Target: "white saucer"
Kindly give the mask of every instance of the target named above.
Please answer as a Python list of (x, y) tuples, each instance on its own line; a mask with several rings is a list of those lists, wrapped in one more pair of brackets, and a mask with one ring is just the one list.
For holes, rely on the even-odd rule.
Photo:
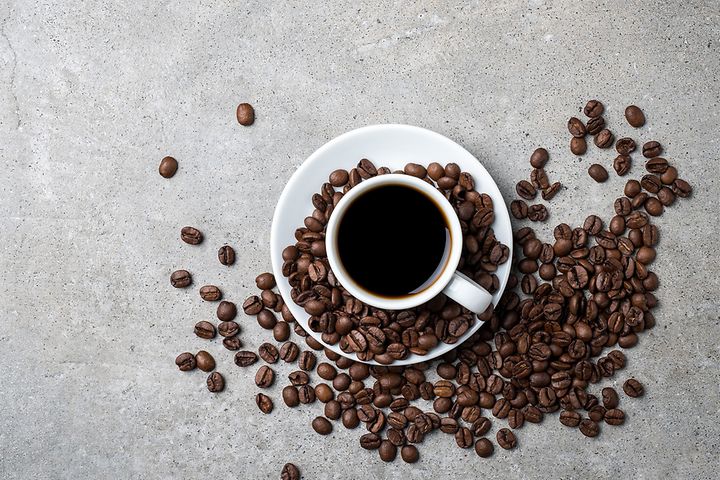
[[(311, 336), (334, 352), (357, 361), (356, 355), (343, 352), (338, 345), (329, 345), (321, 340), (321, 335), (308, 328), (308, 314), (291, 300), (291, 287), (282, 273), (282, 252), (285, 247), (296, 242), (294, 232), (313, 211), (311, 198), (328, 179), (329, 173), (339, 168), (350, 170), (363, 158), (367, 158), (378, 167), (385, 166), (392, 170), (401, 170), (409, 161), (425, 165), (435, 161), (444, 165), (449, 162), (457, 163), (463, 171), (469, 172), (473, 177), (477, 191), (487, 193), (494, 202), (495, 220), (492, 226), (497, 239), (509, 248), (511, 259), (513, 243), (511, 223), (505, 202), (495, 182), (479, 161), (465, 149), (451, 140), (435, 132), (414, 126), (389, 124), (364, 127), (346, 133), (328, 142), (311, 155), (294, 173), (283, 190), (274, 213), (271, 232), (271, 256), (273, 271), (280, 292), (294, 317)], [(445, 353), (459, 345), (479, 329), (483, 322), (477, 320), (457, 343), (451, 345), (440, 342), (436, 348), (425, 356), (409, 355), (405, 360), (397, 361), (392, 365), (406, 365), (432, 359)], [(501, 286), (493, 296), (493, 304), (497, 305), (505, 288), (510, 271), (511, 261), (509, 260), (495, 271)], [(378, 364), (374, 361), (365, 363)]]

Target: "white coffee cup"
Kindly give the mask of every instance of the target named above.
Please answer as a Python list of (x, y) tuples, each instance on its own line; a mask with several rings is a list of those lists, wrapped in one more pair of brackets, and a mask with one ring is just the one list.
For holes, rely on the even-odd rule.
[[(485, 289), (457, 270), (463, 247), (463, 236), (459, 219), (452, 206), (440, 191), (422, 180), (409, 175), (397, 174), (385, 174), (365, 180), (347, 192), (335, 206), (326, 229), (326, 251), (331, 270), (339, 282), (352, 296), (369, 305), (388, 310), (398, 310), (410, 308), (420, 305), (443, 293), (472, 312), (483, 313), (492, 302), (492, 295)], [(384, 185), (404, 186), (418, 190), (428, 196), (442, 212), (448, 224), (450, 237), (443, 260), (444, 264), (437, 266), (435, 277), (428, 280), (420, 290), (403, 296), (390, 298), (376, 295), (360, 287), (348, 273), (343, 264), (337, 244), (338, 230), (345, 212), (354, 200), (369, 190)]]

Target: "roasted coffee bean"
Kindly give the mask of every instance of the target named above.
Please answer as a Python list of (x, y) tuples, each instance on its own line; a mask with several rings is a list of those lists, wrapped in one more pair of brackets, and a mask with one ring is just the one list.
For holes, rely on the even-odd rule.
[(656, 141), (648, 141), (643, 146), (642, 153), (646, 158), (650, 158), (657, 157), (663, 153), (663, 149), (660, 143)]
[(528, 210), (528, 219), (535, 222), (541, 222), (546, 221), (549, 215), (547, 209), (545, 205), (539, 204), (531, 205)]
[(282, 397), (284, 402), (287, 406), (292, 408), (298, 406), (300, 402), (299, 401), (299, 397), (298, 390), (294, 385), (289, 385), (284, 387), (282, 391)]
[(598, 423), (590, 419), (583, 419), (580, 423), (580, 430), (585, 436), (590, 437), (596, 437), (599, 433), (599, 427)]
[(591, 235), (597, 235), (601, 231), (603, 227), (603, 223), (601, 219), (596, 215), (589, 215), (585, 220), (583, 225), (583, 229)]
[(634, 105), (631, 105), (625, 108), (625, 117), (630, 125), (636, 128), (642, 127), (645, 123), (645, 118), (644, 114), (641, 109)]
[(605, 126), (605, 119), (601, 116), (597, 116), (599, 117), (590, 118), (586, 124), (587, 133), (591, 135), (595, 135), (602, 131)]
[(564, 425), (570, 427), (576, 427), (580, 424), (581, 420), (580, 414), (574, 411), (563, 410), (560, 415), (560, 422)]
[(456, 443), (459, 448), (470, 448), (473, 444), (473, 435), (469, 428), (464, 427), (460, 427), (454, 435)]
[(388, 440), (382, 440), (378, 449), (379, 453), (380, 459), (385, 462), (392, 462), (396, 458), (397, 454), (397, 447), (393, 443)]
[(276, 323), (276, 324), (273, 328), (273, 336), (276, 341), (280, 342), (284, 342), (289, 338), (290, 334), (290, 327), (288, 323), (284, 321), (281, 321)]
[(598, 405), (594, 405), (596, 406), (591, 407), (588, 413), (589, 418), (595, 422), (599, 422), (603, 420), (606, 410), (604, 406)]
[(624, 188), (624, 192), (627, 197), (632, 198), (639, 194), (642, 188), (639, 181), (632, 179), (634, 180), (628, 180)]
[(684, 180), (678, 178), (674, 181), (672, 185), (672, 189), (675, 194), (676, 195), (681, 198), (686, 198), (690, 196), (692, 192), (692, 188), (690, 184)]
[(648, 214), (654, 216), (659, 216), (664, 212), (664, 207), (662, 203), (658, 198), (654, 197), (648, 197), (644, 204), (644, 207)]
[(349, 177), (347, 170), (339, 169), (332, 172), (329, 176), (328, 182), (334, 187), (342, 187), (348, 183)]
[(416, 463), (419, 459), (419, 453), (417, 448), (413, 445), (405, 445), (401, 447), (401, 458), (407, 463)]
[(589, 167), (588, 172), (589, 176), (598, 183), (602, 183), (608, 180), (608, 173), (606, 169), (602, 166), (598, 164), (593, 164)]
[(672, 185), (674, 181), (678, 178), (678, 172), (676, 168), (672, 166), (668, 166), (664, 173), (660, 175), (661, 181), (664, 185)]
[(216, 301), (222, 299), (222, 294), (220, 290), (217, 286), (211, 285), (205, 285), (200, 288), (200, 295), (203, 300), (208, 301)]
[(181, 229), (181, 238), (185, 243), (193, 245), (197, 245), (203, 242), (203, 234), (197, 229), (193, 227), (187, 226)]
[(668, 206), (672, 205), (675, 201), (675, 195), (670, 188), (666, 187), (662, 187), (657, 194), (657, 198), (663, 206)]
[(225, 385), (224, 379), (222, 375), (218, 372), (212, 372), (207, 378), (206, 382), (208, 390), (213, 393), (217, 393), (222, 391), (224, 389)]
[(188, 352), (184, 352), (177, 356), (175, 360), (176, 365), (180, 371), (188, 371), (193, 370), (196, 366), (196, 361), (195, 356)]
[(568, 121), (567, 127), (572, 136), (575, 137), (580, 138), (585, 136), (587, 132), (585, 126), (581, 120), (575, 117), (571, 117)]
[(659, 157), (655, 157), (648, 160), (645, 165), (646, 170), (650, 173), (660, 175), (666, 171), (668, 167), (668, 162), (665, 158)]
[(490, 457), (494, 451), (494, 447), (492, 443), (489, 439), (485, 438), (480, 438), (475, 444), (474, 448), (477, 455), (483, 458)]
[[(549, 159), (549, 155), (546, 149), (542, 148), (538, 148), (533, 151), (530, 157), (530, 163), (533, 168), (543, 168)], [(584, 124), (583, 126), (581, 121), (580, 124), (584, 129)]]
[(273, 274), (267, 272), (261, 274), (256, 277), (255, 282), (258, 289), (262, 290), (266, 290), (274, 288), (276, 284), (275, 279)]
[(298, 467), (291, 463), (286, 463), (283, 467), (281, 474), (281, 480), (300, 480), (301, 476)]
[(360, 436), (360, 445), (363, 449), (370, 450), (374, 450), (380, 448), (381, 440), (380, 436), (374, 433), (368, 433)]
[(232, 351), (236, 351), (240, 349), (243, 345), (241, 340), (240, 340), (239, 336), (235, 335), (237, 336), (227, 337), (223, 339), (223, 346), (228, 350)]
[[(317, 384), (314, 389), (316, 397), (321, 403), (326, 403), (333, 399), (334, 395), (333, 391), (331, 387), (324, 383)], [(350, 411), (354, 412), (354, 418), (352, 418), (348, 415), (347, 419), (343, 415), (343, 422), (346, 428), (355, 428), (357, 425), (357, 414), (355, 410), (351, 409)], [(349, 426), (354, 425), (356, 426)]]
[(255, 398), (256, 404), (262, 413), (267, 414), (271, 413), (273, 409), (273, 403), (271, 398), (264, 394), (258, 393)]
[(636, 148), (636, 144), (634, 140), (627, 137), (616, 140), (615, 147), (617, 152), (622, 155), (628, 155), (633, 152)]
[(292, 385), (297, 386), (305, 385), (309, 383), (309, 376), (306, 372), (297, 370), (299, 371), (294, 371), (289, 374), (288, 377)]
[(280, 356), (278, 351), (276, 347), (269, 343), (264, 343), (259, 346), (258, 351), (259, 356), (263, 359), (266, 363), (273, 364), (277, 362)]
[(548, 201), (549, 201), (560, 191), (561, 187), (562, 186), (560, 182), (555, 182), (547, 188), (543, 190), (542, 191), (542, 196), (543, 200)]
[(266, 365), (262, 365), (256, 373), (255, 378), (255, 382), (258, 387), (263, 388), (267, 388), (271, 386), (274, 382), (275, 375), (273, 370)]
[(509, 427), (513, 429), (517, 429), (521, 428), (524, 424), (525, 420), (524, 415), (521, 410), (513, 409), (509, 411), (508, 417), (508, 423)]
[(604, 419), (607, 424), (615, 426), (623, 424), (625, 419), (625, 415), (623, 411), (615, 408), (616, 409), (611, 409), (606, 411), (604, 415)]
[(596, 100), (589, 100), (583, 110), (585, 115), (592, 118), (597, 117), (603, 114), (604, 110), (604, 106), (600, 101)]
[(299, 400), (301, 404), (307, 404), (314, 403), (316, 399), (315, 391), (314, 391), (313, 387), (307, 384), (303, 384), (298, 387), (298, 394)]
[(519, 196), (525, 199), (530, 200), (535, 198), (537, 192), (535, 187), (529, 182), (525, 180), (521, 180), (523, 181), (518, 182), (516, 186), (516, 191)]
[(544, 189), (549, 188), (550, 184), (547, 174), (544, 169), (534, 169), (531, 173), (531, 182), (536, 189)]
[(313, 352), (309, 351), (304, 351), (299, 355), (298, 362), (298, 366), (303, 370), (308, 371), (312, 370), (315, 366), (316, 362), (316, 356)]
[(177, 270), (172, 273), (170, 279), (171, 285), (176, 288), (184, 288), (189, 286), (192, 282), (192, 276), (188, 271), (184, 270)]
[[(261, 310), (257, 314), (256, 318), (259, 325), (263, 328), (269, 330), (274, 329), (277, 324), (277, 319), (275, 315), (269, 310), (265, 308), (262, 308), (262, 304), (260, 303)], [(255, 306), (251, 304), (251, 308), (255, 308)]]
[(286, 341), (281, 347), (279, 351), (279, 355), (282, 360), (289, 363), (294, 362), (298, 357), (300, 352), (299, 348), (297, 344), (291, 341)]
[(170, 156), (165, 156), (161, 161), (159, 165), (159, 173), (162, 177), (166, 178), (170, 178), (174, 176), (176, 172), (178, 167), (178, 163), (175, 158)]
[(427, 172), (426, 168), (421, 165), (414, 163), (407, 163), (404, 168), (404, 172), (408, 175), (413, 176), (419, 178), (423, 178), (426, 176)]
[(236, 116), (238, 123), (244, 126), (249, 126), (253, 124), (255, 120), (255, 115), (254, 108), (248, 103), (242, 103), (238, 105), (236, 112)]
[(257, 361), (258, 357), (254, 352), (250, 351), (238, 351), (235, 355), (234, 360), (236, 365), (240, 367), (247, 367), (253, 364)]
[(223, 245), (218, 251), (218, 259), (221, 264), (228, 266), (234, 264), (235, 260), (235, 252), (233, 248), (227, 245)]
[(644, 395), (644, 387), (640, 382), (633, 378), (632, 378), (625, 381), (623, 385), (623, 390), (627, 396), (635, 398)]
[(195, 335), (201, 338), (206, 339), (213, 339), (216, 335), (216, 330), (214, 325), (209, 322), (205, 321), (201, 321), (195, 324), (194, 331)]
[(237, 310), (236, 306), (233, 302), (227, 301), (221, 301), (217, 308), (216, 314), (219, 320), (224, 321), (230, 321), (234, 319), (237, 314)]
[(516, 219), (520, 220), (526, 218), (528, 213), (528, 206), (526, 202), (522, 200), (515, 200), (511, 202), (510, 207), (511, 213)]
[(498, 445), (504, 449), (509, 450), (515, 448), (517, 444), (517, 440), (515, 435), (512, 431), (507, 428), (502, 428), (496, 433), (496, 438)]
[(612, 146), (614, 139), (614, 135), (607, 129), (603, 129), (594, 136), (594, 142), (597, 147), (602, 148), (608, 148)]
[(628, 155), (618, 155), (614, 160), (613, 167), (616, 172), (619, 176), (623, 176), (628, 173), (631, 167), (631, 157)]
[(575, 137), (573, 136), (570, 141), (570, 151), (575, 155), (580, 156), (586, 153), (587, 149), (587, 143), (584, 137)]
[(226, 337), (232, 337), (238, 334), (240, 330), (239, 324), (233, 321), (225, 321), (219, 323), (218, 328), (218, 332), (221, 336)]

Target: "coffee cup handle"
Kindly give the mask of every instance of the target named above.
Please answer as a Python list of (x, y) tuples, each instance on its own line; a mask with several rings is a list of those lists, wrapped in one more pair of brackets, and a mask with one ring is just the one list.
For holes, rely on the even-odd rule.
[(489, 292), (462, 273), (456, 271), (448, 284), (443, 291), (443, 293), (467, 309), (477, 314), (483, 313), (492, 302), (492, 296)]

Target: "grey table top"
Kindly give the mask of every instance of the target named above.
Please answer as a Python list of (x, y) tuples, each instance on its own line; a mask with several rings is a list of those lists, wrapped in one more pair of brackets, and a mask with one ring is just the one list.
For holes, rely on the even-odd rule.
[[(719, 7), (717, 2), (600, 1), (422, 2), (187, 2), (11, 1), (0, 4), (0, 272), (0, 394), (0, 475), (4, 478), (277, 478), (286, 460), (298, 464), (307, 478), (461, 478), (499, 476), (505, 478), (708, 478), (717, 476), (719, 391), (718, 232)], [(645, 398), (623, 404), (629, 418), (623, 428), (607, 428), (593, 441), (551, 419), (519, 430), (519, 447), (483, 460), (438, 433), (422, 444), (419, 464), (384, 464), (356, 444), (361, 431), (339, 429), (324, 439), (310, 431), (309, 421), (321, 411), (320, 404), (263, 416), (254, 405), (253, 369), (239, 369), (218, 343), (209, 344), (192, 336), (193, 323), (213, 313), (195, 294), (168, 288), (168, 273), (182, 266), (194, 271), (198, 284), (217, 283), (237, 302), (253, 290), (254, 275), (269, 268), (269, 223), (278, 195), (295, 168), (319, 145), (348, 130), (372, 123), (408, 123), (436, 130), (462, 144), (482, 161), (511, 200), (515, 182), (528, 174), (528, 153), (541, 144), (552, 152), (547, 172), (566, 186), (551, 204), (551, 222), (576, 224), (595, 211), (608, 216), (624, 182), (614, 174), (605, 185), (594, 185), (585, 172), (591, 161), (610, 161), (595, 148), (580, 160), (568, 152), (565, 122), (591, 97), (606, 103), (608, 120), (620, 134), (636, 134), (622, 124), (622, 108), (633, 102), (643, 107), (649, 121), (638, 138), (659, 140), (696, 192), (659, 220), (662, 238), (654, 268), (661, 280), (657, 324), (628, 355), (628, 367), (610, 386), (633, 374), (647, 385)], [(216, 396), (206, 391), (202, 372), (179, 373), (172, 362), (178, 352), (203, 348), (214, 353), (229, 385)], [(234, 107), (244, 100), (256, 105), (256, 125), (244, 129), (235, 122)], [(182, 225), (200, 226), (208, 240), (191, 249), (176, 238)], [(180, 172), (169, 182), (156, 175), (158, 160), (168, 153), (180, 159)], [(239, 262), (228, 270), (217, 263), (214, 252), (226, 241), (238, 248)], [(265, 336), (254, 322), (243, 317), (243, 340), (255, 348)], [(278, 400), (281, 381), (270, 391)]]

